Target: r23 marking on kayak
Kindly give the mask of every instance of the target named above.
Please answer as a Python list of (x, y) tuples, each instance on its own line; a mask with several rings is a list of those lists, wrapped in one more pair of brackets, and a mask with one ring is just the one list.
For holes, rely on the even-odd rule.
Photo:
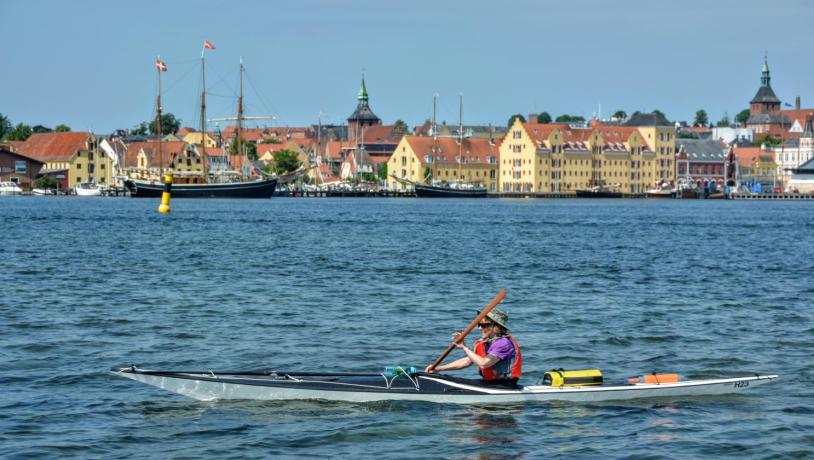
[(737, 382), (734, 382), (733, 387), (736, 388), (745, 388), (749, 386), (749, 382), (747, 381), (741, 381)]

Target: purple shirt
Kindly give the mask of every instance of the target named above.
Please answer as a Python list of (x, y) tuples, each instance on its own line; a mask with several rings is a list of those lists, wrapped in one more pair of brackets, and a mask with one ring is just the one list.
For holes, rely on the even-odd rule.
[(486, 351), (487, 355), (493, 355), (501, 361), (511, 360), (516, 354), (515, 350), (509, 338), (504, 336), (499, 338), (493, 342)]

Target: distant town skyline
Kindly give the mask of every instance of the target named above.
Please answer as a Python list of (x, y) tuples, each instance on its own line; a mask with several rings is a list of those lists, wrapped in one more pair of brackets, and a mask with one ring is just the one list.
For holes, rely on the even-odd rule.
[(547, 112), (553, 117), (560, 115), (607, 116), (620, 109), (629, 112), (659, 109), (671, 120), (692, 121), (696, 110), (704, 109), (713, 123), (727, 113), (730, 119), (745, 108), (759, 86), (764, 57), (767, 52), (774, 91), (789, 106), (800, 95), (803, 107), (814, 107), (814, 59), (814, 3), (797, 0), (768, 3), (763, 1), (673, 2), (579, 0), (565, 3), (520, 1), (505, 5), (488, 2), (301, 1), (284, 3), (191, 1), (125, 3), (90, 0), (77, 5), (51, 0), (4, 2), (0, 25), (9, 38), (2, 52), (0, 112), (13, 122), (52, 127), (64, 123), (76, 131), (108, 132), (131, 128), (154, 117), (156, 82), (154, 62), (158, 54), (169, 67), (162, 80), (162, 106), (189, 127), (199, 127), (200, 55), (204, 39), (217, 47), (207, 51), (207, 118), (234, 116), (238, 61), (242, 56), (248, 70), (245, 85), (247, 115), (274, 115), (273, 126), (302, 126), (318, 123), (343, 124), (354, 109), (363, 72), (372, 109), (387, 125), (401, 118), (413, 127), (432, 115), (432, 94), (439, 93), (438, 119), (457, 124), (459, 93), (464, 96), (464, 123), (505, 125), (510, 115)]

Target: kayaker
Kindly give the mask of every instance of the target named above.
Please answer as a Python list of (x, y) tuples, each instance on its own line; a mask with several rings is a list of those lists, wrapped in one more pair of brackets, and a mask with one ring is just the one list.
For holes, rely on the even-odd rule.
[[(516, 340), (508, 331), (508, 314), (494, 307), (478, 326), (483, 336), (475, 342), (473, 347), (469, 348), (463, 340), (455, 346), (465, 352), (466, 356), (450, 363), (438, 366), (431, 371), (428, 365), (425, 372), (434, 372), (464, 369), (474, 364), (479, 367), (479, 371), (484, 381), (499, 383), (516, 383), (522, 373), (522, 353)], [(451, 339), (455, 342), (460, 338), (461, 332), (454, 332)]]

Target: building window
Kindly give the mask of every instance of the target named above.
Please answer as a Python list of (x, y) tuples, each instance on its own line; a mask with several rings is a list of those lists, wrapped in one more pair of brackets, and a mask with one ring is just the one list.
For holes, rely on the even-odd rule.
[(83, 169), (82, 168), (82, 164), (81, 163), (77, 163), (76, 165), (76, 169), (79, 170)]

